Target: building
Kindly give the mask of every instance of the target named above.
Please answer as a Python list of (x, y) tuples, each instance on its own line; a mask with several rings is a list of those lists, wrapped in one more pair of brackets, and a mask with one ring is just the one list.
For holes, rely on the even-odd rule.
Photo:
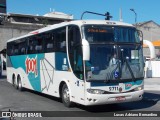
[(3, 58), (2, 63), (1, 61), (2, 65), (0, 66), (3, 66), (2, 69), (4, 68), (5, 70), (5, 65), (6, 61), (5, 57), (6, 49), (6, 44), (7, 40), (11, 39), (12, 38), (21, 36), (26, 34), (37, 29), (62, 22), (67, 21), (69, 21), (73, 19), (73, 15), (69, 15), (64, 13), (58, 12), (51, 12), (44, 15), (45, 16), (33, 15), (19, 14), (11, 13), (7, 14), (7, 9), (6, 11), (7, 6), (6, 4), (6, 0), (0, 0), (0, 58)]
[(160, 25), (151, 20), (149, 21), (136, 24), (137, 28), (143, 32), (143, 36), (145, 40), (146, 39), (152, 41), (160, 39)]
[[(17, 14), (13, 13), (5, 14), (7, 13), (0, 13), (0, 50), (0, 57), (3, 58), (3, 61), (1, 66), (3, 66), (2, 69), (5, 69), (6, 67), (6, 58), (5, 60), (6, 44), (7, 40), (11, 39), (12, 38), (21, 36), (26, 34), (37, 29), (39, 29), (46, 26), (55, 24), (66, 21), (69, 21), (73, 19), (73, 15), (68, 15), (63, 13), (55, 12), (53, 14), (53, 12), (44, 16), (32, 15)], [(1, 53), (5, 53), (3, 54), (1, 54)]]
[[(136, 27), (143, 32), (143, 37), (145, 40), (149, 40), (149, 41), (153, 42), (157, 40), (160, 40), (160, 25), (155, 22), (151, 20), (149, 21), (144, 22), (140, 23), (138, 23), (137, 22)], [(148, 48), (144, 48), (144, 54), (145, 56), (149, 56), (150, 54), (150, 52)], [(160, 47), (156, 47), (156, 54), (159, 52), (160, 48)]]
[(62, 13), (57, 12), (53, 12), (51, 13), (44, 15), (46, 16), (32, 15), (17, 14), (13, 13), (6, 14), (4, 13), (0, 13), (0, 51), (4, 49), (6, 46), (6, 41), (12, 38), (16, 37), (21, 36), (30, 32), (31, 31), (38, 29), (39, 29), (46, 26), (55, 24), (66, 21), (69, 21), (73, 19), (73, 15), (69, 15)]

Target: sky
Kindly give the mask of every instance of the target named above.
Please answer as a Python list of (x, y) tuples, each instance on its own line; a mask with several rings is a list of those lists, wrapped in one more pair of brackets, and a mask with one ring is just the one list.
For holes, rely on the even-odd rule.
[[(10, 13), (15, 13), (39, 15), (43, 15), (49, 12), (51, 7), (52, 11), (62, 12), (68, 14), (73, 14), (75, 20), (76, 19), (80, 19), (81, 15), (84, 11), (90, 11), (99, 13), (104, 14), (109, 11), (112, 17), (113, 16), (112, 20), (119, 21), (119, 12), (121, 7), (122, 11), (123, 21), (129, 23), (135, 23), (135, 14), (131, 11), (130, 10), (131, 8), (134, 9), (137, 14), (137, 22), (142, 22), (152, 20), (159, 24), (160, 24), (160, 11), (159, 7), (160, 3), (160, 0), (7, 0), (7, 12)], [(85, 14), (83, 19), (104, 19), (104, 17), (95, 15)]]

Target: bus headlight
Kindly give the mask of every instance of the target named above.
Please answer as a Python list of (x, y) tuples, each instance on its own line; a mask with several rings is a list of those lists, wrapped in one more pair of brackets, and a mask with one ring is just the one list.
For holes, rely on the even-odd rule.
[(93, 94), (104, 94), (105, 91), (104, 90), (94, 89), (87, 89), (87, 92)]
[(137, 87), (133, 90), (137, 91), (141, 90), (145, 87), (143, 85), (138, 87)]

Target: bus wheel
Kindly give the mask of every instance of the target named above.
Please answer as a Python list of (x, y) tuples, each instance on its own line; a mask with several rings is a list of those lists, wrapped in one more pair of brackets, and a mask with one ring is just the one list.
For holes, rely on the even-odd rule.
[(61, 95), (63, 104), (67, 107), (72, 107), (73, 106), (73, 102), (70, 101), (70, 95), (69, 90), (66, 84), (64, 84), (62, 88), (62, 92)]
[(15, 74), (14, 76), (13, 74), (12, 80), (13, 88), (14, 86), (17, 90), (16, 79)]
[(22, 77), (18, 76), (17, 83), (18, 89), (19, 91), (23, 91), (22, 82), (21, 83), (21, 78)]
[(0, 66), (0, 78), (2, 75), (2, 71)]

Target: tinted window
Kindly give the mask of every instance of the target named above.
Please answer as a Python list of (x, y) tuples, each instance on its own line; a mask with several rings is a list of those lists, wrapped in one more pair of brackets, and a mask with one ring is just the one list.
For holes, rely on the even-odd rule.
[(98, 25), (85, 25), (83, 28), (85, 38), (91, 43), (96, 42), (140, 42), (140, 40), (136, 29), (132, 27), (114, 26)]
[(56, 45), (56, 51), (59, 52), (66, 52), (66, 27), (61, 28), (57, 29), (53, 32), (55, 32), (55, 39), (56, 43), (55, 41)]
[(44, 50), (46, 53), (50, 52), (54, 52), (55, 50), (55, 35), (54, 31), (50, 31), (52, 32), (45, 33), (44, 38), (44, 42), (45, 42), (44, 46)]
[(32, 54), (44, 53), (55, 52), (66, 52), (66, 27), (61, 27), (63, 28), (60, 28), (53, 30), (40, 34), (34, 35), (29, 37), (14, 41), (14, 42), (7, 43), (7, 54), (10, 55), (15, 55)]
[(9, 56), (12, 55), (21, 55), (26, 54), (26, 46), (27, 48), (26, 41), (24, 39), (20, 39), (12, 42), (7, 43), (7, 53)]
[(84, 27), (84, 31), (86, 40), (88, 40), (90, 42), (105, 42), (114, 41), (114, 28), (109, 26), (105, 26), (93, 25), (88, 25)]
[(26, 54), (26, 50), (27, 46), (25, 39), (24, 39), (19, 42), (21, 43), (18, 43), (18, 52), (19, 50), (18, 54), (21, 55)]
[(83, 79), (83, 68), (82, 51), (81, 40), (79, 28), (78, 26), (69, 26), (68, 29), (68, 43), (69, 41), (68, 45), (69, 43), (68, 49), (69, 47), (69, 57), (71, 66), (74, 73), (77, 77), (77, 78), (82, 79)]
[(7, 55), (10, 55), (8, 56), (13, 55), (13, 48), (14, 50), (13, 46), (14, 47), (12, 42), (8, 43), (7, 44)]
[(43, 53), (43, 48), (44, 50), (43, 43), (43, 34), (39, 34), (41, 35), (36, 35), (29, 38), (28, 43), (28, 52), (26, 53), (30, 54)]

